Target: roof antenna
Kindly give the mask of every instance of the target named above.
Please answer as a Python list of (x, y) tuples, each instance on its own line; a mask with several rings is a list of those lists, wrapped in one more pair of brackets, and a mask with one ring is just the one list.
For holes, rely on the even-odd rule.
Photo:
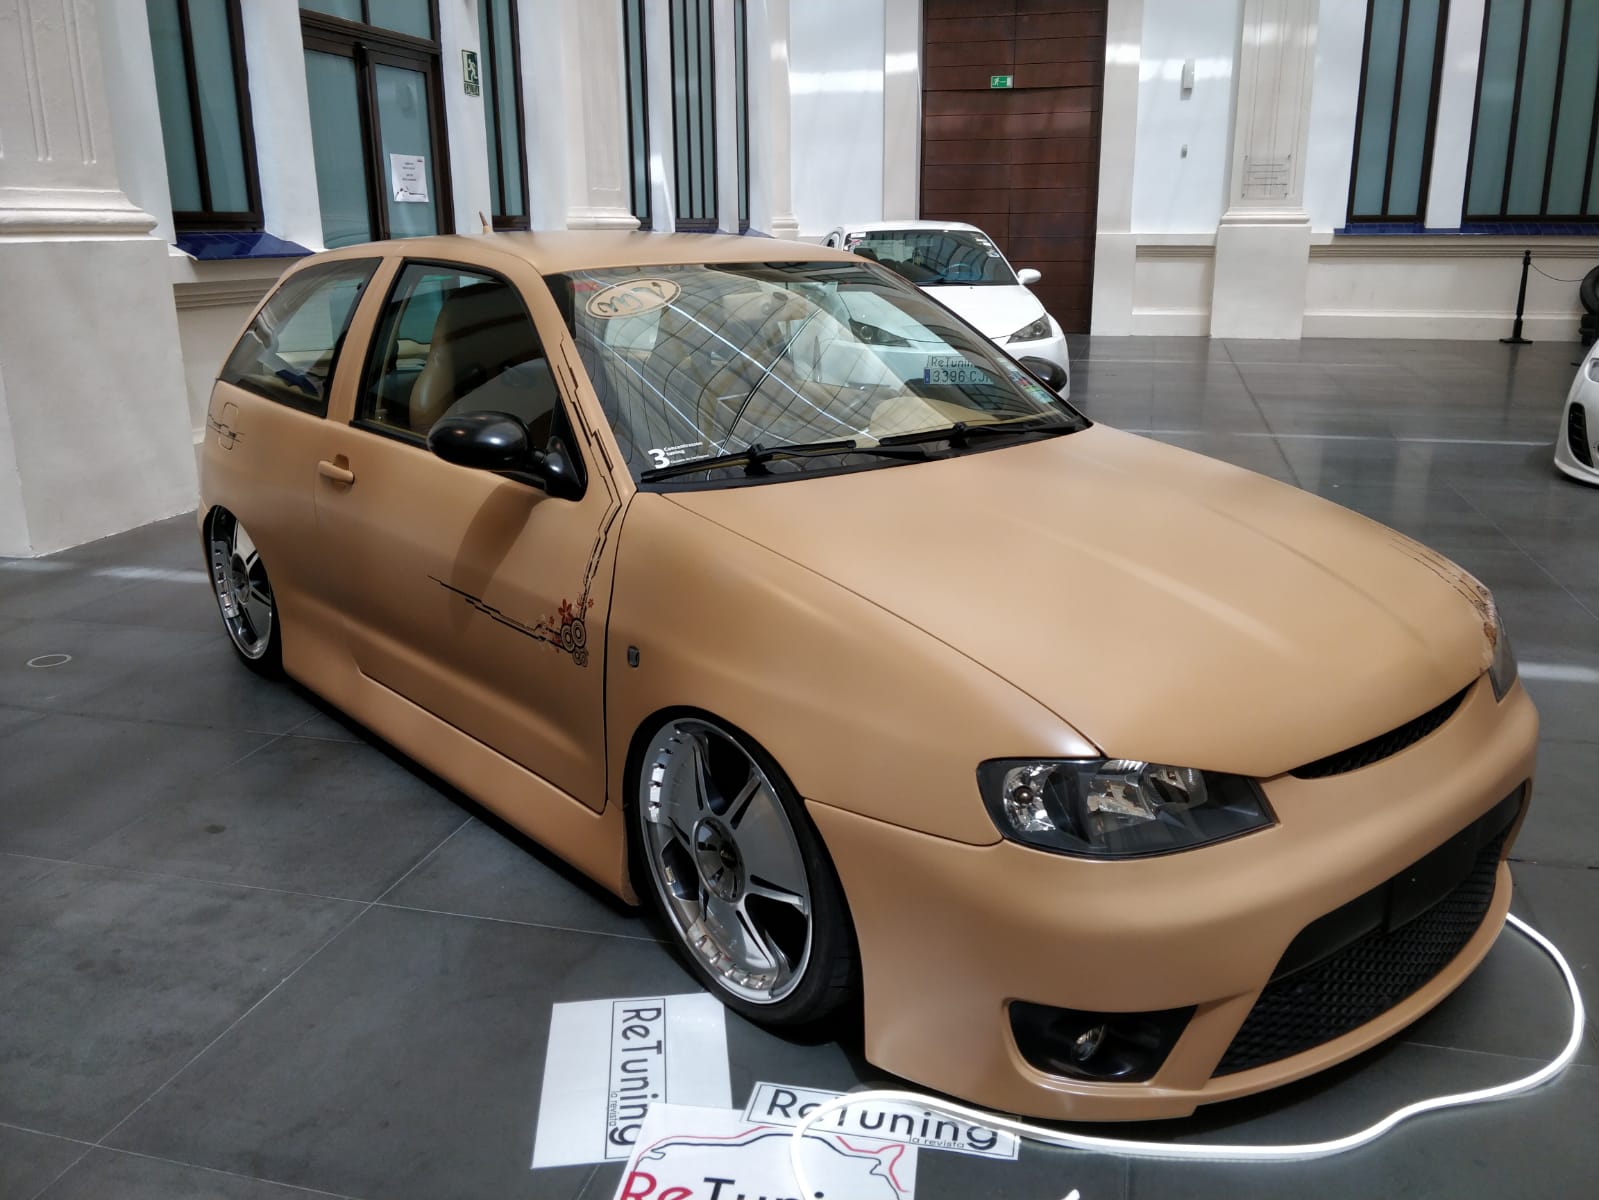
[(493, 230), (490, 222), (480, 210), (478, 214), (480, 219), (481, 227), (482, 234), (491, 234)]

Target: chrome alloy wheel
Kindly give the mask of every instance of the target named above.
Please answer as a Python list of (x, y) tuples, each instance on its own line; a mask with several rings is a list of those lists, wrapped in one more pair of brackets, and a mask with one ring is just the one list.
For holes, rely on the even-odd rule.
[(218, 513), (212, 520), (210, 551), (212, 580), (225, 626), (239, 652), (251, 660), (261, 660), (271, 645), (274, 617), (274, 604), (271, 588), (258, 552), (244, 527), (228, 513)]
[(803, 857), (790, 817), (765, 771), (730, 733), (703, 719), (684, 718), (665, 724), (647, 750), (640, 782), (639, 815), (651, 877), (682, 942), (728, 993), (754, 1004), (776, 1004), (796, 989), (809, 965), (813, 937), (812, 896)]

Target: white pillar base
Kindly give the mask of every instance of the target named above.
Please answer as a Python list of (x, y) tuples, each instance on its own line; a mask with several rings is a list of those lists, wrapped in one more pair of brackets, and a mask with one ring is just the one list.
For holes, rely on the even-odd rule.
[(1303, 333), (1311, 228), (1307, 213), (1299, 209), (1269, 211), (1256, 209), (1225, 214), (1216, 234), (1210, 336), (1224, 338), (1299, 339)]
[(566, 228), (573, 230), (588, 229), (635, 230), (639, 229), (639, 219), (627, 210), (618, 208), (579, 207), (569, 209), (566, 218)]

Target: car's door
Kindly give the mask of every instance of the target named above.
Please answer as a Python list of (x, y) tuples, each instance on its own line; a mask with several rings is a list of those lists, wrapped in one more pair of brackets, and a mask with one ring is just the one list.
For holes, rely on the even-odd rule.
[[(564, 337), (555, 304), (533, 270), (508, 262), (505, 275), (462, 264), (406, 260), (392, 274), (345, 421), (328, 421), (324, 477), (316, 495), (319, 539), (326, 547), (352, 654), (364, 674), (592, 806), (604, 807), (603, 631), (610, 590), (617, 499), (603, 464), (583, 462), (588, 440), (581, 415), (570, 402), (564, 356), (552, 368), (544, 347)], [(533, 446), (559, 437), (587, 482), (581, 499), (555, 498), (531, 484), (448, 463), (428, 451), (425, 434), (440, 417), (478, 411), (510, 412), (528, 425)]]

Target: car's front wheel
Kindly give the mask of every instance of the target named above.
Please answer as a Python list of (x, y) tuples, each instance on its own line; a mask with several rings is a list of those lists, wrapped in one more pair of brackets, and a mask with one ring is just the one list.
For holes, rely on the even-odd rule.
[(219, 509), (211, 513), (207, 540), (212, 584), (225, 629), (238, 655), (253, 669), (272, 676), (281, 673), (281, 639), (272, 587), (259, 552), (243, 525), (229, 512)]
[(664, 721), (648, 736), (638, 761), (633, 821), (633, 847), (642, 856), (649, 889), (698, 978), (739, 1014), (769, 1026), (812, 1022), (833, 1012), (852, 992), (857, 973), (855, 943), (841, 889), (821, 842), (795, 792), (771, 758), (745, 736), (708, 718), (684, 715)]

